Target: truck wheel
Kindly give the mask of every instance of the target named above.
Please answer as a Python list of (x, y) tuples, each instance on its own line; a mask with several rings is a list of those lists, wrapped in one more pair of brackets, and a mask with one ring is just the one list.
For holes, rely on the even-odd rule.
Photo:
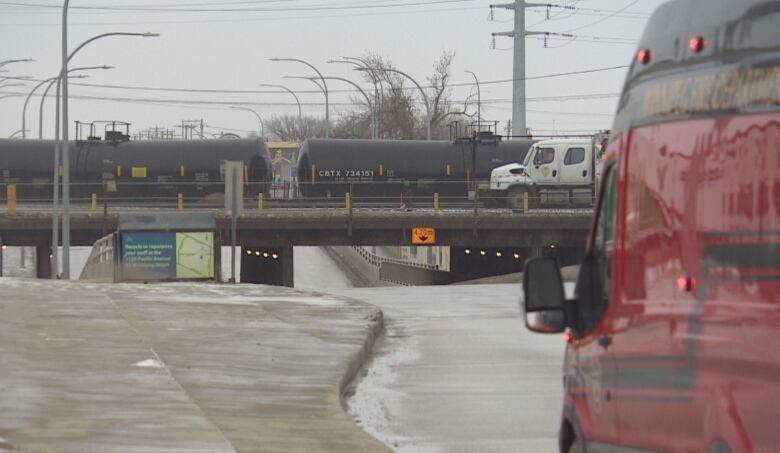
[(584, 450), (582, 444), (579, 439), (575, 439), (573, 443), (569, 446), (568, 453), (584, 453)]
[[(522, 210), (524, 203), (524, 193), (530, 193), (527, 189), (518, 187), (509, 190), (506, 197), (507, 206), (511, 209), (516, 210)], [(529, 199), (529, 208), (530, 206), (530, 197)]]

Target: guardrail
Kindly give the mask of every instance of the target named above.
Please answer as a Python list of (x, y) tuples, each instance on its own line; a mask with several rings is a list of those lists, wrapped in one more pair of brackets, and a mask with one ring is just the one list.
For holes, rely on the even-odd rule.
[[(524, 197), (509, 204), (504, 196), (492, 196), (487, 192), (466, 192), (467, 181), (410, 181), (333, 183), (335, 182), (263, 184), (255, 183), (244, 184), (243, 210), (261, 213), (268, 210), (297, 208), (342, 210), (348, 213), (353, 209), (415, 210), (422, 209), (436, 211), (450, 209), (473, 210), (475, 215), (482, 210), (504, 209), (519, 213), (541, 208), (592, 207), (592, 194), (585, 188), (559, 193), (556, 200), (550, 196), (534, 197), (526, 192)], [(89, 215), (100, 215), (126, 207), (141, 208), (145, 207), (182, 210), (195, 209), (224, 210), (224, 182), (131, 182), (95, 183), (71, 183), (71, 204), (88, 206)], [(38, 211), (52, 203), (52, 185), (46, 182), (0, 183), (0, 211), (12, 215), (32, 209)]]
[[(466, 191), (467, 181), (428, 182), (416, 181), (412, 182), (352, 182), (348, 184), (324, 182), (316, 183), (244, 184), (244, 209), (262, 211), (274, 209), (299, 208), (353, 209), (368, 208), (413, 210), (418, 209), (438, 210), (445, 209), (509, 209), (506, 197), (494, 196), (485, 191), (475, 193)], [(162, 182), (116, 182), (112, 184), (86, 183), (71, 183), (71, 203), (90, 206), (90, 213), (94, 215), (119, 207), (142, 206), (171, 209), (224, 209), (224, 182)], [(14, 183), (0, 183), (0, 208), (10, 215), (24, 211), (30, 205), (40, 207), (52, 200), (52, 185), (46, 182)], [(592, 207), (592, 194), (586, 189), (558, 193), (556, 200), (548, 194), (543, 197), (534, 197), (527, 193), (524, 200), (515, 200), (512, 206), (516, 212), (537, 208)]]
[(431, 265), (425, 264), (389, 257), (380, 256), (370, 252), (361, 246), (351, 246), (366, 262), (374, 266), (379, 267), (384, 263), (389, 263), (429, 270), (439, 270), (439, 265)]
[(96, 241), (81, 273), (79, 279), (82, 280), (98, 282), (115, 282), (117, 278), (118, 255), (116, 251), (116, 234), (110, 234)]

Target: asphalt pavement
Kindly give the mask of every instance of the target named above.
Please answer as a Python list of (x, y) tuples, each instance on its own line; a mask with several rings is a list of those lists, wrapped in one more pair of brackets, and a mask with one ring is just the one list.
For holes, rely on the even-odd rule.
[(343, 289), (330, 291), (376, 304), (384, 313), (385, 333), (376, 343), (371, 360), (358, 379), (347, 404), (350, 412), (362, 428), (400, 453), (460, 453), (483, 452), (532, 453), (557, 451), (557, 434), (560, 422), (563, 394), (561, 375), (565, 342), (562, 335), (531, 334), (525, 327), (519, 309), (521, 284), (513, 284)]
[(388, 451), (385, 446), (360, 429), (343, 409), (341, 397), (344, 388), (365, 361), (382, 326), (382, 313), (376, 307), (341, 297), (295, 291), (287, 288), (250, 285), (168, 284), (162, 285), (108, 285), (17, 279), (0, 280), (0, 451), (115, 452), (156, 452), (297, 451), (359, 452)]

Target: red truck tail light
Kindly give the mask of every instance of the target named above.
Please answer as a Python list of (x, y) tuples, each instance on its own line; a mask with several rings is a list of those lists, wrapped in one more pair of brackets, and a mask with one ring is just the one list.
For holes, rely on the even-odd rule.
[(651, 50), (647, 49), (640, 49), (637, 53), (637, 59), (641, 64), (645, 65), (651, 62), (653, 57), (653, 53)]
[(692, 37), (689, 41), (689, 46), (692, 51), (696, 53), (699, 53), (705, 49), (707, 42), (704, 38), (700, 36), (695, 36), (697, 37)]

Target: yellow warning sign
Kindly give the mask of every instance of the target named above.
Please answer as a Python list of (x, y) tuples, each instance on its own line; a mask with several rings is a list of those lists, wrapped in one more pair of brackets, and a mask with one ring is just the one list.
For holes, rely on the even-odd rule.
[(415, 227), (412, 231), (412, 244), (417, 245), (433, 245), (436, 243), (435, 234), (435, 229), (431, 228)]

